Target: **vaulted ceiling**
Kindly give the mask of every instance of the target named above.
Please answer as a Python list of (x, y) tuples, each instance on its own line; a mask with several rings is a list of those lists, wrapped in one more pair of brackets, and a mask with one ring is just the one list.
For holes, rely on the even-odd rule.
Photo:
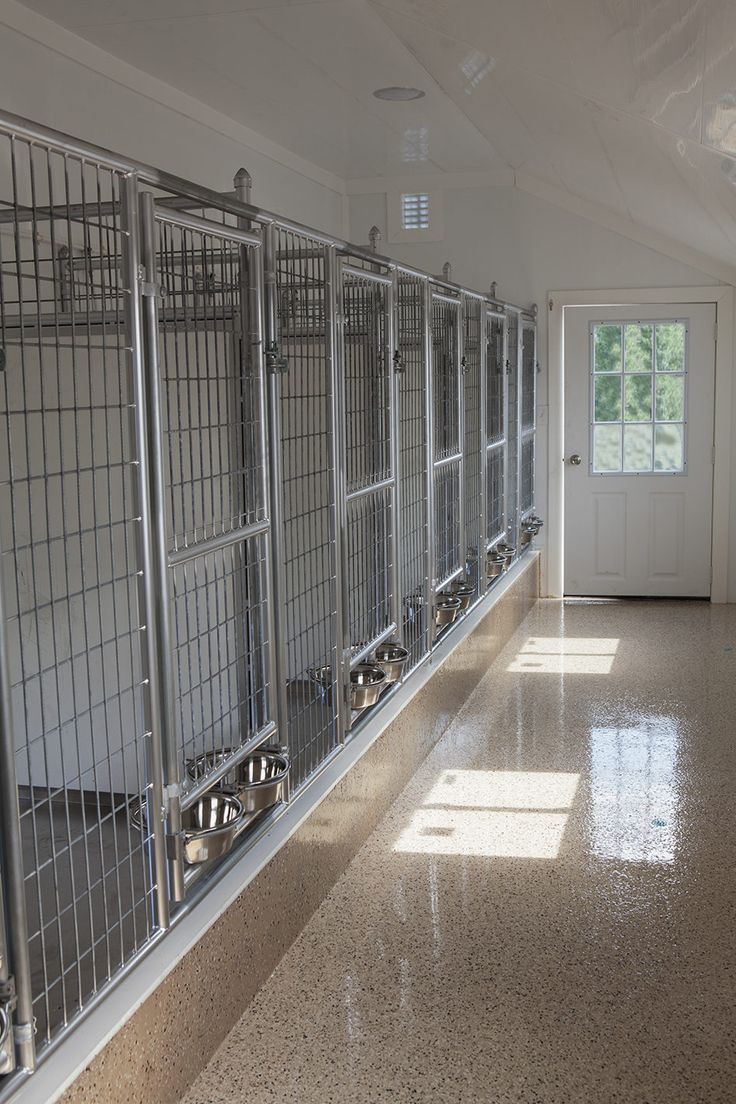
[[(507, 169), (672, 238), (728, 264), (736, 263), (736, 2), (728, 0), (175, 0), (25, 0), (25, 5), (351, 182), (366, 178)], [(384, 103), (371, 96), (376, 88), (393, 84), (418, 86), (427, 95), (410, 103)]]

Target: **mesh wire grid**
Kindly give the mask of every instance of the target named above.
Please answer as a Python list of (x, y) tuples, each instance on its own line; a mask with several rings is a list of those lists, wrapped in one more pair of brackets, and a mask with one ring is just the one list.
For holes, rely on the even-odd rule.
[(394, 535), (393, 486), (377, 486), (392, 477), (392, 418), (391, 391), (392, 381), (388, 346), (389, 304), (387, 285), (369, 277), (342, 271), (345, 461), (346, 487), (348, 502), (345, 558), (347, 579), (349, 644), (354, 650), (361, 649), (374, 640), (390, 625), (394, 580), (393, 545)]
[(346, 476), (348, 494), (367, 487), (391, 477), (391, 408), (390, 399), (391, 377), (387, 352), (388, 327), (386, 286), (371, 279), (344, 273), (342, 290), (344, 325), (344, 381)]
[(486, 458), (486, 543), (490, 544), (503, 536), (506, 527), (505, 520), (506, 409), (507, 389), (504, 342), (505, 324), (503, 316), (488, 314), (486, 321), (486, 433), (487, 437)]
[(110, 168), (37, 143), (3, 135), (0, 146), (0, 320), (5, 369), (0, 375), (0, 414), (3, 424), (0, 464), (0, 534), (16, 743), (15, 768), (19, 789), (36, 1040), (41, 1050), (151, 936), (154, 924), (147, 832), (133, 828), (127, 815), (128, 801), (145, 790), (147, 733), (142, 681), (136, 473), (130, 410), (135, 401), (126, 350), (126, 289), (121, 286), (120, 176)]
[[(168, 222), (157, 224), (157, 276), (166, 292), (158, 313), (164, 470), (167, 493), (167, 529), (170, 555), (186, 550), (190, 558), (170, 569), (170, 594), (173, 610), (171, 652), (182, 776), (187, 783), (192, 758), (239, 748), (263, 728), (268, 718), (269, 649), (266, 547), (262, 538), (238, 537), (240, 528), (268, 520), (264, 489), (265, 437), (261, 418), (263, 374), (260, 352), (250, 341), (250, 275), (253, 250), (223, 236)], [(234, 539), (226, 548), (212, 549), (211, 541), (228, 534)]]
[(463, 467), (465, 504), (464, 519), (464, 550), (466, 565), (467, 580), (475, 589), (475, 596), (479, 596), (482, 579), (480, 575), (483, 538), (482, 466), (483, 454), (481, 435), (481, 380), (482, 358), (481, 352), (483, 304), (480, 299), (466, 297), (463, 306), (463, 354), (465, 363), (463, 385), (464, 407), (464, 463)]
[(519, 374), (519, 317), (517, 312), (511, 311), (508, 315), (508, 335), (507, 410), (508, 414), (507, 443), (506, 516), (507, 538), (514, 547), (518, 547), (519, 527), (519, 439), (518, 410)]
[(357, 650), (377, 639), (391, 623), (392, 573), (391, 551), (392, 545), (392, 494), (388, 487), (348, 501), (347, 534), (347, 574), (349, 599), (348, 620), (351, 647)]
[(460, 460), (452, 460), (435, 469), (433, 478), (436, 516), (437, 521), (435, 531), (435, 567), (438, 589), (441, 589), (464, 563), (460, 524), (461, 464)]
[(286, 639), (288, 730), (287, 738), (292, 760), (292, 786), (301, 784), (337, 746), (337, 654), (335, 528), (335, 479), (331, 460), (335, 429), (332, 415), (333, 391), (327, 329), (331, 307), (326, 286), (327, 247), (289, 229), (277, 228), (275, 244), (278, 320), (281, 348), (287, 359), (287, 371), (282, 375), (280, 404), (283, 493), (285, 583), (286, 587), (283, 631)]
[(409, 653), (406, 669), (410, 670), (420, 662), (427, 649), (427, 609), (428, 589), (426, 549), (428, 538), (427, 493), (427, 435), (425, 398), (427, 383), (425, 332), (425, 282), (422, 278), (399, 273), (397, 284), (397, 346), (401, 357), (402, 369), (399, 379), (400, 465), (401, 487), (400, 499), (401, 519), (401, 574), (403, 594), (403, 642)]
[(521, 423), (520, 472), (520, 511), (522, 515), (531, 511), (534, 505), (535, 435), (536, 367), (536, 338), (534, 326), (524, 325), (522, 331), (521, 390), (521, 404), (520, 419)]
[(444, 298), (433, 296), (431, 325), (432, 347), (432, 387), (434, 467), (433, 476), (435, 542), (435, 576), (438, 589), (464, 564), (463, 537), (461, 533), (461, 497), (462, 492), (461, 467), (461, 371), (458, 348), (458, 328), (460, 324), (460, 301), (451, 302)]

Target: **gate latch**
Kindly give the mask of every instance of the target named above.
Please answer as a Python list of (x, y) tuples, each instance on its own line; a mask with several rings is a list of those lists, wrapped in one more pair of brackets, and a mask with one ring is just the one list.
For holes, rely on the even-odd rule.
[(405, 370), (405, 366), (401, 352), (397, 349), (394, 353), (392, 358), (393, 368), (395, 373), (403, 373)]
[(285, 373), (288, 369), (288, 358), (281, 351), (277, 342), (272, 342), (266, 345), (265, 352), (265, 363), (267, 371), (273, 373)]

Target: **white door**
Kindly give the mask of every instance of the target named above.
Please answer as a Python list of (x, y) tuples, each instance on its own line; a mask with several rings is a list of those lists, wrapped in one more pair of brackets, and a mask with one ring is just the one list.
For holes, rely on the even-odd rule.
[(570, 595), (698, 597), (710, 596), (715, 352), (715, 304), (680, 304), (654, 307), (578, 307), (565, 311), (565, 593)]

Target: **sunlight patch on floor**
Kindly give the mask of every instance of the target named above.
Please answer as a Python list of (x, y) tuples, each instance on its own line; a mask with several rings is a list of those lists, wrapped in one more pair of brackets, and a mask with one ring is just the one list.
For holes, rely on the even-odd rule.
[(431, 854), (552, 859), (557, 857), (579, 780), (579, 774), (560, 772), (522, 772), (471, 770), (444, 770), (427, 795), (422, 806), (415, 811), (407, 828), (401, 833), (394, 846), (396, 852)]
[(620, 643), (620, 638), (554, 637), (536, 637), (529, 637), (506, 669), (510, 672), (553, 673), (558, 674), (609, 674)]
[(576, 793), (579, 777), (577, 773), (474, 770), (451, 770), (444, 770), (424, 801), (424, 806), (435, 805), (453, 807), (504, 809), (564, 810), (571, 806)]

